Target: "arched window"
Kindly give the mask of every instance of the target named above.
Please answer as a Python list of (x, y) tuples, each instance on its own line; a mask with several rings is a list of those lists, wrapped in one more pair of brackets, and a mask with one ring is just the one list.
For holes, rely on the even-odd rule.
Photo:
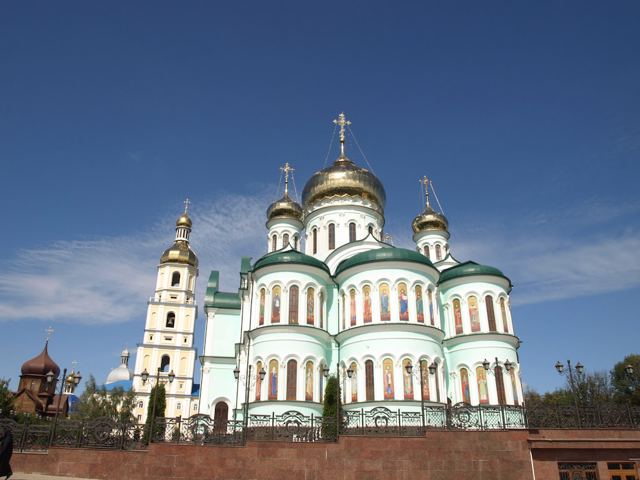
[(285, 233), (284, 235), (283, 233), (283, 248), (286, 248), (288, 246), (289, 242), (289, 234)]
[(276, 251), (277, 249), (277, 235), (275, 234), (273, 234), (272, 239), (272, 251)]
[(261, 398), (262, 380), (260, 377), (260, 371), (262, 370), (263, 366), (262, 362), (258, 361), (256, 365), (256, 374), (255, 395), (255, 400), (260, 402)]
[(519, 400), (517, 382), (516, 377), (515, 370), (512, 368), (509, 372), (512, 388), (513, 401), (514, 405), (519, 405)]
[(312, 250), (313, 254), (316, 254), (317, 252), (318, 240), (318, 234), (317, 236), (318, 231), (315, 227), (312, 231)]
[(390, 321), (389, 288), (388, 284), (382, 283), (379, 288), (380, 308), (380, 317), (381, 321)]
[(363, 287), (363, 323), (372, 323), (372, 309), (371, 292), (371, 288), (368, 284)]
[(268, 400), (277, 400), (278, 392), (278, 361), (274, 359), (269, 362), (268, 382), (269, 380), (268, 389)]
[(178, 287), (180, 283), (180, 277), (181, 279), (180, 273), (176, 271), (177, 272), (173, 272), (172, 276), (171, 285), (173, 287)]
[(502, 321), (503, 327), (503, 332), (508, 333), (509, 333), (508, 323), (507, 312), (507, 308), (506, 301), (504, 297), (503, 297), (501, 298), (500, 299), (500, 304)]
[(504, 382), (503, 372), (502, 367), (496, 365), (495, 372), (496, 385), (498, 400), (498, 405), (506, 405), (506, 400)]
[(373, 225), (369, 225), (368, 228), (368, 234), (373, 235)]
[(413, 380), (412, 373), (407, 373), (407, 366), (412, 363), (409, 359), (405, 359), (402, 363), (403, 377), (403, 382), (404, 400), (414, 400)]
[(351, 402), (358, 402), (358, 388), (357, 386), (358, 382), (357, 377), (358, 379), (358, 371), (357, 364), (353, 361), (349, 367), (351, 371), (351, 376), (349, 380), (350, 384), (351, 396)]
[(357, 318), (356, 317), (356, 293), (355, 289), (351, 289), (349, 293), (350, 299), (350, 326), (355, 326)]
[(494, 304), (493, 297), (488, 294), (485, 298), (486, 309), (488, 321), (489, 330), (495, 332), (496, 330), (496, 325), (494, 308)]
[(259, 325), (263, 325), (264, 324), (265, 316), (265, 308), (266, 292), (265, 288), (260, 289), (259, 306)]
[(313, 374), (314, 370), (313, 366), (313, 362), (307, 361), (305, 368), (305, 401), (313, 401)]
[(393, 361), (387, 358), (383, 362), (383, 380), (384, 400), (390, 400), (394, 399), (394, 382)]
[(423, 248), (423, 253), (427, 258), (431, 258), (430, 257), (429, 245), (427, 243)]
[(274, 286), (272, 290), (272, 298), (271, 319), (271, 323), (279, 323), (280, 321), (281, 294), (281, 286)]
[(286, 396), (286, 400), (295, 401), (297, 396), (296, 388), (297, 384), (297, 361), (292, 359), (287, 362), (287, 381)]
[(374, 385), (374, 368), (372, 359), (365, 362), (365, 373), (366, 395), (366, 401), (373, 401), (375, 396)]
[(294, 285), (289, 288), (289, 324), (298, 324), (298, 318), (299, 296), (299, 290), (298, 286)]
[(454, 299), (452, 303), (453, 303), (454, 320), (455, 326), (455, 334), (463, 334), (462, 316), (461, 312), (460, 299)]
[(424, 324), (424, 302), (422, 288), (420, 285), (416, 285), (414, 290), (415, 290), (416, 314), (417, 321)]
[(293, 248), (296, 250), (298, 250), (298, 237), (299, 236), (295, 235), (293, 237)]
[(320, 291), (319, 296), (319, 326), (320, 328), (324, 328), (323, 322), (324, 312), (324, 295), (322, 291)]
[(437, 364), (436, 365), (436, 370), (434, 375), (435, 377), (436, 398), (436, 401), (439, 402), (441, 397), (440, 392), (439, 372), (439, 368)]
[(462, 368), (460, 371), (460, 376), (461, 388), (462, 400), (464, 403), (471, 404), (470, 395), (468, 372), (466, 368)]
[(470, 296), (468, 299), (468, 303), (470, 322), (472, 332), (476, 332), (480, 331), (480, 322), (478, 304), (476, 296)]
[(435, 248), (436, 252), (436, 261), (440, 261), (442, 259), (442, 255), (441, 248), (440, 244), (436, 244)]
[(161, 361), (160, 368), (162, 372), (169, 372), (170, 362), (170, 357), (166, 354), (161, 357)]
[(429, 314), (430, 322), (432, 326), (435, 326), (434, 303), (433, 305), (433, 292), (430, 287), (428, 290), (428, 302)]
[(486, 371), (483, 366), (478, 366), (476, 369), (476, 374), (478, 391), (479, 401), (480, 404), (488, 404), (489, 402), (487, 382)]
[(427, 360), (420, 360), (420, 370), (421, 386), (421, 390), (422, 400), (428, 401), (430, 400), (429, 385), (429, 375), (428, 364)]
[(346, 327), (346, 297), (344, 293), (343, 292), (341, 296), (342, 304), (342, 329), (343, 331)]
[(349, 242), (355, 242), (356, 240), (356, 225), (354, 222), (350, 222), (352, 223), (349, 223)]
[(328, 246), (329, 250), (331, 250), (335, 249), (335, 224), (332, 223), (328, 225)]
[(315, 291), (313, 287), (308, 287), (306, 294), (306, 310), (307, 324), (314, 325), (315, 321)]
[(408, 302), (407, 285), (404, 283), (399, 283), (397, 289), (397, 295), (399, 314), (399, 320), (409, 320)]
[(166, 319), (166, 327), (169, 328), (174, 328), (175, 326), (175, 319), (176, 317), (174, 312), (168, 312)]
[(320, 403), (322, 403), (324, 399), (324, 368), (325, 368), (324, 364), (320, 364), (319, 371), (319, 397)]
[(228, 405), (224, 401), (220, 401), (215, 405), (214, 412), (214, 431), (217, 433), (225, 433), (227, 429), (228, 413)]

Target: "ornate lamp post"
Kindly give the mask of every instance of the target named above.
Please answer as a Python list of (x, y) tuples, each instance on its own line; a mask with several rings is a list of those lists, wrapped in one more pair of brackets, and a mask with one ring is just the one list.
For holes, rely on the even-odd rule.
[[(420, 383), (421, 409), (421, 414), (422, 426), (425, 427), (424, 404), (424, 378), (421, 365), (419, 369)], [(409, 361), (405, 367), (406, 372), (410, 376), (412, 376), (413, 370), (413, 366), (410, 361)]]
[[(571, 390), (574, 397), (574, 401), (577, 408), (580, 398), (577, 382), (584, 371), (584, 367), (579, 361), (573, 368), (570, 360), (567, 360), (567, 373)], [(554, 366), (557, 372), (561, 375), (565, 374), (565, 367), (562, 362), (558, 361)], [(578, 380), (574, 379), (574, 375), (573, 370), (575, 369)]]
[[(248, 427), (249, 405), (249, 394), (251, 383), (251, 378), (252, 366), (253, 365), (249, 364), (248, 369), (248, 376), (245, 382), (245, 397), (243, 417), (244, 417), (243, 422), (244, 427)], [(240, 370), (237, 365), (233, 372), (234, 377), (237, 382), (241, 378), (240, 374)], [(260, 377), (261, 382), (263, 381), (266, 375), (264, 367), (256, 374)]]
[[(162, 368), (158, 367), (156, 373), (155, 380), (156, 380), (155, 384), (156, 390), (153, 396), (152, 405), (152, 416), (150, 422), (150, 430), (149, 435), (148, 442), (151, 442), (153, 435), (155, 418), (156, 408), (158, 392), (157, 388), (159, 384), (159, 381), (161, 369)], [(144, 386), (149, 379), (149, 374), (145, 368), (141, 374), (141, 378)], [(174, 381), (175, 377), (175, 373), (171, 369), (167, 377), (170, 384)]]

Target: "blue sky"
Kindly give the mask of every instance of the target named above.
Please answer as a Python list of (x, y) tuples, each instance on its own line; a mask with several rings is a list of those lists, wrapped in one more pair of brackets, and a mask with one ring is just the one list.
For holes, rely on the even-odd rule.
[[(640, 292), (640, 208), (637, 180), (640, 170), (640, 4), (636, 2), (543, 1), (535, 2), (155, 2), (16, 2), (4, 4), (0, 22), (0, 198), (5, 212), (0, 245), (0, 376), (17, 380), (21, 363), (40, 351), (47, 326), (54, 325), (50, 352), (62, 367), (77, 359), (81, 371), (103, 380), (125, 344), (132, 350), (142, 335), (147, 298), (153, 293), (155, 267), (162, 250), (173, 239), (173, 223), (185, 196), (191, 197), (194, 220), (193, 243), (200, 256), (199, 299), (211, 269), (221, 269), (225, 288), (236, 288), (240, 255), (260, 256), (264, 249), (264, 211), (276, 193), (281, 163), (294, 164), (297, 189), (325, 162), (336, 113), (346, 111), (359, 144), (387, 191), (386, 227), (397, 245), (411, 246), (410, 223), (421, 207), (417, 177), (430, 175), (451, 225), (453, 255), (500, 267), (513, 281), (512, 305), (525, 383), (543, 392), (562, 383), (552, 366), (558, 359), (580, 360), (591, 370), (607, 370), (627, 353), (638, 352), (637, 302)], [(347, 146), (351, 158), (363, 165), (364, 159), (352, 141)]]

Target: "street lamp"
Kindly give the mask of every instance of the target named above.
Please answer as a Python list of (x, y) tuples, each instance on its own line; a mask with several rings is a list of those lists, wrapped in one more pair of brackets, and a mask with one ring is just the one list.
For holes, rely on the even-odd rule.
[(632, 376), (634, 372), (634, 368), (631, 364), (627, 364), (624, 368), (626, 375), (631, 376)]
[[(150, 430), (148, 440), (149, 443), (152, 439), (153, 435), (157, 401), (160, 372), (162, 371), (161, 367), (158, 367), (156, 373), (155, 380), (156, 378), (155, 386), (156, 390), (153, 396), (152, 405), (152, 415), (150, 423)], [(146, 369), (141, 373), (141, 378), (144, 385), (149, 379), (149, 374)], [(168, 380), (170, 384), (173, 382), (176, 376), (172, 369), (168, 375)]]
[[(572, 392), (574, 396), (574, 401), (577, 408), (579, 399), (579, 394), (576, 383), (574, 379), (573, 372), (574, 368), (578, 376), (578, 377), (583, 374), (584, 370), (584, 365), (578, 362), (573, 368), (570, 360), (567, 360), (567, 368), (570, 387)], [(565, 367), (563, 363), (558, 360), (554, 366), (558, 373), (558, 374), (563, 375), (565, 370)]]
[(354, 370), (350, 368), (346, 370), (347, 375), (350, 380), (353, 376)]
[(323, 375), (326, 378), (330, 377), (329, 376), (330, 369), (326, 366), (322, 369)]
[[(424, 401), (424, 375), (421, 366), (419, 370), (420, 382), (420, 386), (421, 408), (421, 416), (423, 428), (425, 425), (425, 421), (424, 412), (425, 408)], [(405, 366), (405, 370), (409, 376), (412, 376), (413, 370), (413, 366), (410, 360)]]

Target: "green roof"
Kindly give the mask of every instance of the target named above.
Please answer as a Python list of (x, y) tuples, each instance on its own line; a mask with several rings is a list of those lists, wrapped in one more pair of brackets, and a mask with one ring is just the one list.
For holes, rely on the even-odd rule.
[(241, 301), (238, 293), (219, 292), (219, 271), (212, 271), (209, 278), (205, 295), (205, 307), (235, 309), (241, 309)]
[(325, 263), (313, 257), (294, 250), (286, 250), (284, 251), (278, 251), (270, 253), (257, 260), (253, 267), (253, 271), (269, 266), (283, 264), (298, 264), (312, 266), (323, 270), (329, 274), (329, 269)]
[(433, 267), (433, 265), (427, 257), (415, 251), (402, 248), (390, 247), (382, 247), (384, 248), (374, 249), (359, 253), (341, 262), (338, 266), (335, 273), (336, 276), (342, 272), (350, 268), (367, 263), (389, 261), (400, 261), (418, 263), (426, 266)]
[(453, 279), (462, 277), (471, 276), (487, 275), (500, 277), (506, 279), (511, 286), (511, 281), (498, 269), (490, 266), (482, 265), (472, 261), (468, 261), (442, 271), (440, 276), (439, 283), (440, 284)]

